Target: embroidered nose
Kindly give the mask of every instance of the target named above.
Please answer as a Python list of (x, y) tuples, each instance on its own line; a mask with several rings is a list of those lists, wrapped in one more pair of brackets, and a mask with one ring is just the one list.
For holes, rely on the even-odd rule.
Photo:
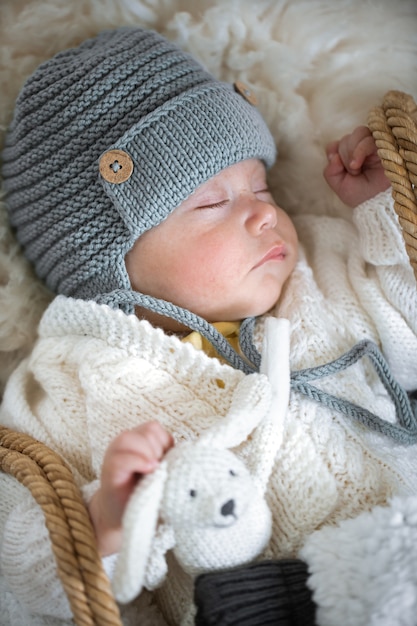
[(232, 499), (226, 502), (221, 508), (221, 515), (223, 516), (234, 515), (235, 501)]

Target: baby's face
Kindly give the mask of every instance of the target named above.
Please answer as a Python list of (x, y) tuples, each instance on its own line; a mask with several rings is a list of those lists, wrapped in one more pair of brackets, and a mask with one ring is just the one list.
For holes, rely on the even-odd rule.
[(160, 224), (140, 237), (126, 257), (126, 265), (133, 289), (163, 299), (190, 310), (210, 322), (238, 320), (262, 314), (272, 307), (279, 297), (284, 284), (294, 268), (297, 258), (297, 235), (292, 222), (286, 213), (275, 204), (267, 186), (265, 168), (259, 160), (251, 159), (230, 166), (202, 185)]

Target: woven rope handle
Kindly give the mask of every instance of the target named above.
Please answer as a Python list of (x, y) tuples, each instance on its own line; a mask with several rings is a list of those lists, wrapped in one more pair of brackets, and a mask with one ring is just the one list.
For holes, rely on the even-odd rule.
[(79, 626), (121, 626), (119, 610), (113, 596), (109, 581), (102, 567), (101, 559), (96, 548), (96, 540), (89, 516), (80, 492), (74, 481), (72, 473), (62, 459), (45, 445), (26, 435), (16, 432), (4, 427), (0, 427), (0, 469), (13, 476), (29, 489), (33, 497), (43, 510), (57, 564), (57, 571), (69, 600), (75, 623)]
[(382, 106), (373, 108), (369, 113), (368, 125), (374, 137), (385, 172), (391, 183), (395, 209), (398, 215), (403, 232), (407, 252), (417, 281), (417, 131), (417, 107), (411, 95), (398, 91), (390, 91), (383, 98)]

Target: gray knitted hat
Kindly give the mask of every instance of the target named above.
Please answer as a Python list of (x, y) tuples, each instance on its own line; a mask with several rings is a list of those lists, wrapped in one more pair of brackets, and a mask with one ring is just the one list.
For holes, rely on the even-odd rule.
[(139, 236), (162, 221), (201, 184), (226, 167), (248, 158), (260, 158), (269, 167), (275, 159), (274, 141), (255, 106), (231, 85), (218, 81), (190, 56), (155, 32), (135, 27), (126, 27), (107, 31), (75, 48), (62, 52), (40, 66), (24, 85), (16, 104), (14, 117), (6, 138), (2, 169), (10, 218), (18, 239), (39, 276), (54, 293), (105, 302), (130, 314), (138, 304), (178, 319), (192, 328), (197, 324), (185, 319), (188, 313), (132, 291), (124, 262), (125, 256)]

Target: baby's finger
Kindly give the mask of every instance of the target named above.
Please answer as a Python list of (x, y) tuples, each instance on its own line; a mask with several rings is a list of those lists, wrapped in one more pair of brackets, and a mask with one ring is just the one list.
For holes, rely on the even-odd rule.
[(157, 421), (152, 421), (142, 425), (133, 430), (132, 432), (145, 439), (148, 447), (153, 458), (158, 459), (162, 458), (165, 452), (171, 448), (174, 442), (171, 434)]
[(359, 141), (355, 147), (353, 151), (351, 160), (349, 165), (352, 170), (356, 171), (360, 171), (367, 158), (377, 154), (375, 142), (372, 135), (368, 135)]
[(329, 155), (327, 164), (323, 172), (324, 177), (327, 182), (332, 189), (336, 190), (338, 186), (343, 180), (346, 171), (340, 157), (337, 152)]
[(146, 453), (128, 452), (119, 452), (119, 453), (113, 457), (111, 463), (107, 466), (103, 464), (102, 481), (115, 488), (129, 487), (136, 482), (138, 475), (147, 474), (155, 470), (158, 463), (156, 459), (151, 459)]
[(344, 166), (349, 173), (353, 175), (358, 174), (366, 156), (362, 156), (362, 149), (357, 147), (359, 146), (370, 137), (372, 137), (368, 128), (364, 126), (359, 126), (350, 134), (343, 137), (339, 143), (339, 154)]
[(163, 455), (173, 444), (173, 438), (162, 426), (155, 422), (150, 422), (122, 432), (110, 444), (105, 455), (105, 459), (116, 459), (121, 456), (130, 454), (135, 455), (140, 459), (145, 459), (155, 468), (155, 461), (159, 461)]
[(334, 155), (338, 154), (339, 145), (339, 141), (337, 140), (329, 143), (326, 147), (326, 154), (328, 159), (331, 160), (331, 159)]

